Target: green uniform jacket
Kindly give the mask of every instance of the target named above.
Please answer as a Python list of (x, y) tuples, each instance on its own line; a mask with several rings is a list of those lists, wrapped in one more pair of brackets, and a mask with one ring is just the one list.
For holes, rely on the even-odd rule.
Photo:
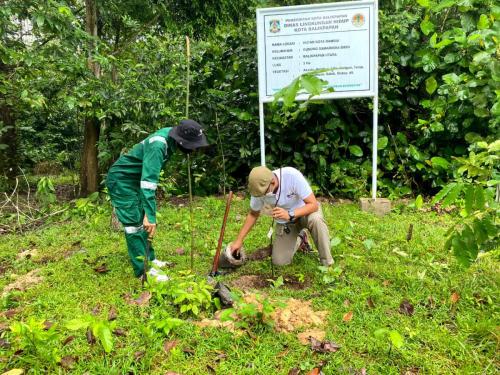
[(139, 203), (139, 198), (150, 223), (156, 223), (156, 190), (160, 174), (164, 164), (168, 160), (175, 149), (176, 142), (168, 136), (171, 127), (163, 128), (152, 134), (144, 140), (133, 147), (128, 153), (123, 155), (113, 164), (108, 173), (107, 184), (114, 202), (116, 206), (128, 206)]

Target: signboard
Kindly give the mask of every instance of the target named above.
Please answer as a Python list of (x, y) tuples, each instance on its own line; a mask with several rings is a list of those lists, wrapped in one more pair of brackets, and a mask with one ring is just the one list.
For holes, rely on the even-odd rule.
[[(257, 9), (257, 28), (259, 87), (260, 102), (270, 102), (277, 91), (288, 85), (296, 78), (304, 73), (320, 69), (330, 69), (317, 75), (328, 82), (328, 87), (332, 87), (335, 91), (322, 94), (316, 98), (328, 99), (354, 97), (374, 97), (377, 93), (376, 45), (377, 41), (377, 17), (374, 0), (368, 1), (356, 1), (261, 9)], [(308, 98), (309, 94), (299, 94), (296, 99), (303, 100)]]

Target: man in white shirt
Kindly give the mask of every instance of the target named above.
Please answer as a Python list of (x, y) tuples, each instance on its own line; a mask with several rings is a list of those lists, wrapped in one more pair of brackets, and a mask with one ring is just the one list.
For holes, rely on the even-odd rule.
[(245, 238), (257, 220), (261, 212), (267, 210), (276, 222), (276, 232), (272, 255), (272, 262), (276, 265), (286, 265), (291, 263), (296, 250), (297, 237), (301, 229), (307, 228), (311, 234), (318, 250), (321, 264), (327, 266), (333, 264), (330, 248), (330, 241), (328, 228), (323, 216), (321, 208), (310, 186), (300, 171), (291, 167), (286, 167), (272, 171), (263, 166), (252, 168), (249, 178), (249, 191), (251, 195), (250, 210), (236, 240), (231, 245), (232, 252), (237, 253), (242, 246)]

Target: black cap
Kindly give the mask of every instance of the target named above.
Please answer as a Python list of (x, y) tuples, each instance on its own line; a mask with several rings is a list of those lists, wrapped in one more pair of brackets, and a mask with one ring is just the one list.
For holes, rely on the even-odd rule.
[(170, 130), (169, 135), (172, 138), (180, 145), (184, 148), (189, 150), (193, 150), (198, 148), (205, 147), (209, 145), (205, 136), (203, 130), (202, 126), (194, 120), (186, 119), (187, 120), (182, 120), (178, 126), (174, 127)]

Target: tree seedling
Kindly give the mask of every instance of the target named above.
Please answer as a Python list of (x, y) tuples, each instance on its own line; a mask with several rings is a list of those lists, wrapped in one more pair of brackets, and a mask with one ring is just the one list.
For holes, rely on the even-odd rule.
[(404, 339), (402, 335), (398, 331), (394, 330), (390, 330), (387, 328), (381, 328), (376, 330), (374, 334), (377, 339), (381, 342), (389, 342), (389, 350), (388, 354), (390, 355), (393, 346), (397, 349), (401, 349), (404, 345)]
[(60, 340), (60, 336), (56, 329), (56, 325), (53, 324), (48, 327), (44, 319), (38, 319), (31, 317), (25, 322), (15, 322), (10, 327), (11, 334), (16, 344), (16, 349), (23, 352), (22, 359), (35, 368), (43, 364), (55, 366), (61, 359), (58, 344)]
[(98, 339), (104, 349), (105, 353), (109, 353), (113, 350), (114, 345), (112, 333), (115, 328), (116, 324), (115, 320), (110, 322), (106, 320), (102, 320), (91, 315), (87, 315), (80, 318), (72, 320), (66, 323), (66, 327), (70, 330), (74, 330), (87, 329), (87, 335), (88, 341), (92, 341), (92, 336)]

